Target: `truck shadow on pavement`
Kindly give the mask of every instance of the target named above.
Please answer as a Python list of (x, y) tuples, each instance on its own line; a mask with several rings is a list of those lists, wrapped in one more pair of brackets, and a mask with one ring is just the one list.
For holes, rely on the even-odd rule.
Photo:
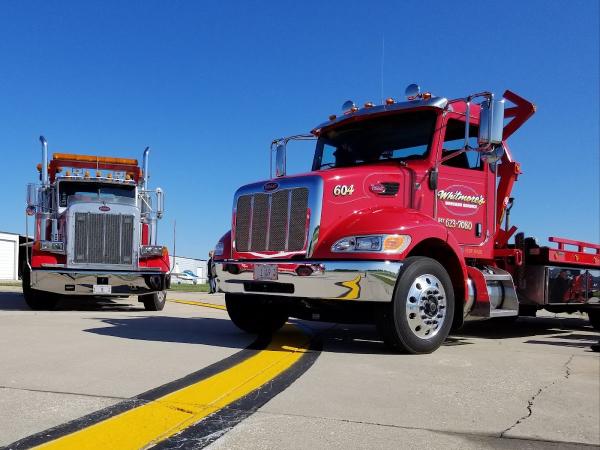
[[(144, 308), (142, 304), (124, 302), (120, 298), (74, 297), (68, 299), (60, 301), (54, 310), (61, 311), (143, 311)], [(22, 293), (17, 291), (0, 292), (0, 311), (32, 311), (26, 304)]]
[(463, 327), (450, 335), (457, 337), (473, 337), (485, 339), (514, 338), (547, 335), (566, 334), (573, 330), (588, 331), (594, 331), (588, 321), (582, 318), (572, 317), (554, 317), (545, 316), (541, 317), (519, 317), (514, 323), (509, 323), (492, 320), (486, 320), (466, 323)]
[(188, 318), (164, 316), (135, 316), (133, 317), (109, 318), (94, 318), (89, 320), (100, 321), (104, 326), (86, 329), (82, 331), (99, 335), (138, 340), (190, 344), (198, 344), (219, 347), (244, 349), (256, 336), (243, 333), (235, 327), (231, 321), (227, 319), (199, 317), (192, 317)]

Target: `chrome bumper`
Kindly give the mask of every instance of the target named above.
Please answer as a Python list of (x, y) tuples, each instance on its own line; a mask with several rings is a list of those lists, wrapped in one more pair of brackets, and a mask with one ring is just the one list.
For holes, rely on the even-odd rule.
[(100, 295), (93, 292), (93, 285), (110, 285), (112, 293), (107, 295), (136, 295), (160, 291), (168, 288), (170, 274), (156, 271), (108, 271), (88, 272), (64, 270), (39, 270), (33, 269), (31, 273), (31, 289), (67, 295)]
[[(306, 262), (265, 260), (258, 262), (242, 262), (236, 261), (218, 262), (216, 266), (218, 283), (221, 290), (227, 293), (241, 293), (280, 296), (315, 299), (367, 301), (372, 302), (391, 302), (397, 278), (402, 266), (401, 262), (355, 260), (356, 261), (314, 261)], [(276, 265), (277, 280), (256, 280), (254, 270), (256, 264)]]

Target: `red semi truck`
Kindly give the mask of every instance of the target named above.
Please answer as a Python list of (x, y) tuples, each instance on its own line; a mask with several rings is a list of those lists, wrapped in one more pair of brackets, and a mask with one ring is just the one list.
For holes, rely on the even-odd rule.
[(162, 310), (166, 300), (166, 291), (170, 283), (169, 258), (167, 248), (157, 243), (157, 222), (163, 215), (163, 193), (161, 189), (148, 190), (148, 163), (149, 147), (144, 151), (143, 170), (136, 159), (56, 153), (49, 162), (47, 140), (40, 136), (42, 146), (42, 162), (38, 166), (41, 184), (28, 184), (27, 197), (27, 215), (35, 218), (33, 242), (29, 241), (26, 262), (22, 272), (23, 290), (26, 302), (33, 309), (53, 309), (59, 299), (77, 296), (122, 296), (137, 295), (147, 310)]
[[(594, 328), (600, 327), (600, 245), (553, 237), (549, 239), (556, 247), (541, 246), (509, 224), (512, 186), (522, 171), (508, 147), (507, 139), (535, 113), (535, 105), (508, 90), (499, 101), (488, 91), (453, 100), (422, 93), (417, 85), (408, 86), (406, 103), (388, 98), (382, 105), (345, 103), (339, 116), (333, 115), (309, 134), (273, 140), (271, 158), (275, 155), (275, 177), (241, 187), (234, 195), (232, 226), (215, 247), (219, 287), (225, 292), (227, 309), (233, 322), (244, 331), (260, 333), (276, 331), (290, 316), (311, 320), (375, 323), (390, 348), (413, 353), (430, 353), (441, 345), (452, 328), (458, 328), (467, 320), (491, 319), (510, 323), (520, 315), (535, 315), (538, 308), (559, 312), (586, 311)], [(317, 140), (311, 173), (286, 176), (285, 154), (287, 142), (300, 139)], [(513, 105), (505, 109), (506, 100)]]

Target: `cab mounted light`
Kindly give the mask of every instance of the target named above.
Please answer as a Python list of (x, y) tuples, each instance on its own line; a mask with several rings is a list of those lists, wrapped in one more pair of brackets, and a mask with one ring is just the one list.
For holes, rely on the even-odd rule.
[(82, 155), (72, 154), (58, 153), (53, 153), (53, 160), (71, 161), (86, 162), (97, 163), (112, 164), (129, 165), (138, 166), (138, 160), (130, 158), (104, 157), (102, 156)]

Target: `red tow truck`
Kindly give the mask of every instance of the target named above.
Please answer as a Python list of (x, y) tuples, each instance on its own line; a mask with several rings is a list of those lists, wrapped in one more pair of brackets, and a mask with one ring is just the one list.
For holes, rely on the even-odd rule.
[[(595, 329), (600, 327), (600, 245), (555, 237), (549, 239), (556, 247), (543, 246), (509, 224), (512, 188), (522, 170), (508, 147), (507, 139), (535, 113), (535, 105), (507, 89), (501, 100), (488, 91), (453, 100), (422, 92), (416, 84), (406, 89), (407, 101), (400, 103), (389, 97), (382, 105), (345, 103), (339, 116), (333, 115), (309, 134), (273, 140), (270, 161), (275, 156), (275, 177), (239, 188), (234, 196), (232, 226), (215, 247), (219, 287), (226, 293), (226, 306), (233, 323), (247, 332), (260, 333), (276, 331), (291, 316), (309, 320), (376, 323), (386, 344), (395, 350), (413, 353), (431, 353), (443, 343), (451, 329), (459, 328), (465, 321), (485, 319), (510, 322), (522, 315), (534, 316), (539, 308), (559, 312), (585, 311)], [(312, 171), (287, 177), (285, 163), (286, 145), (292, 140), (316, 140)]]
[[(22, 278), (25, 301), (33, 309), (52, 309), (61, 298), (78, 297), (137, 295), (147, 310), (162, 310), (166, 300), (166, 291), (170, 283), (170, 271), (168, 251), (166, 247), (157, 243), (157, 222), (163, 215), (164, 196), (162, 189), (149, 190), (148, 147), (144, 150), (143, 170), (136, 159), (57, 153), (48, 161), (48, 146), (45, 137), (39, 137), (42, 144), (42, 161), (38, 166), (41, 184), (30, 183), (27, 190), (27, 216), (33, 216), (35, 220), (33, 241), (27, 243), (28, 250)], [(26, 235), (29, 236), (29, 220), (26, 220)]]

